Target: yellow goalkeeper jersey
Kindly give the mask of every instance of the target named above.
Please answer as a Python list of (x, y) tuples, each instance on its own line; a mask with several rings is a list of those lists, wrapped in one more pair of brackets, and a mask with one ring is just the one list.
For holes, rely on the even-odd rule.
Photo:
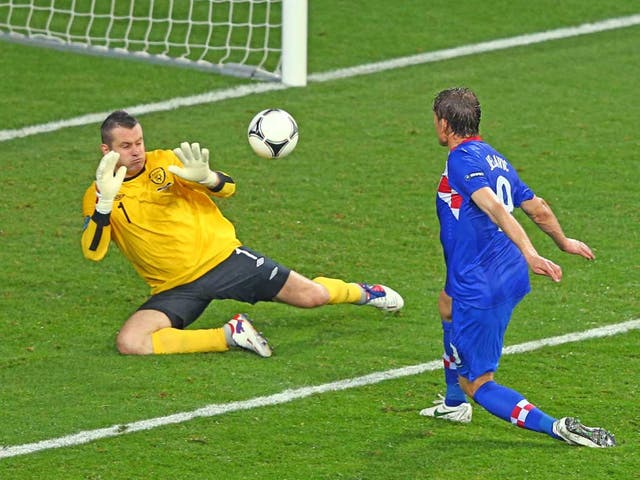
[(220, 172), (221, 184), (213, 191), (199, 184), (183, 180), (168, 171), (168, 165), (182, 165), (179, 160), (171, 150), (157, 150), (146, 153), (146, 163), (144, 169), (137, 175), (124, 181), (115, 199), (113, 209), (109, 216), (95, 212), (96, 190), (95, 181), (87, 190), (83, 199), (83, 214), (86, 221), (81, 240), (84, 257), (99, 262), (106, 254), (112, 239), (141, 276), (150, 286), (153, 294), (193, 281), (227, 258), (242, 243), (237, 239), (234, 226), (221, 212), (210, 196), (229, 197), (235, 193), (235, 184), (231, 178)]

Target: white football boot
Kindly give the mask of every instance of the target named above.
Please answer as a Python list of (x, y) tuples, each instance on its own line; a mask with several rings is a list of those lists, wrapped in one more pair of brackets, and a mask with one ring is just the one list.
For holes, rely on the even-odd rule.
[(588, 427), (583, 425), (578, 419), (571, 417), (564, 417), (557, 420), (553, 423), (553, 432), (564, 441), (572, 445), (578, 445), (596, 448), (604, 448), (613, 447), (617, 445), (614, 435), (605, 429), (597, 427)]
[(272, 354), (272, 350), (268, 342), (253, 326), (251, 322), (245, 314), (236, 314), (228, 323), (231, 329), (231, 337), (237, 346), (246, 349), (255, 353), (262, 357), (270, 357)]
[(472, 419), (472, 405), (466, 401), (457, 406), (450, 406), (446, 405), (443, 396), (438, 396), (441, 397), (433, 402), (436, 405), (424, 409), (419, 412), (421, 416), (431, 417), (461, 423), (470, 423)]
[(364, 283), (359, 283), (359, 286), (363, 289), (366, 294), (366, 298), (364, 304), (373, 306), (382, 310), (390, 312), (394, 312), (400, 310), (404, 304), (403, 298), (395, 291), (389, 287), (378, 284), (372, 285)]

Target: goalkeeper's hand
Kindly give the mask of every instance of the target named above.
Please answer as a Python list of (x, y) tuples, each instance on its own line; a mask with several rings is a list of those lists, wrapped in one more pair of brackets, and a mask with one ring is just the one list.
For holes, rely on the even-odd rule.
[(109, 214), (113, 207), (114, 199), (118, 192), (124, 180), (127, 170), (126, 166), (120, 166), (114, 174), (115, 167), (119, 159), (120, 155), (114, 151), (110, 151), (102, 157), (96, 171), (96, 180), (98, 200), (96, 207), (96, 211), (103, 214)]
[(184, 179), (202, 184), (209, 188), (213, 188), (217, 186), (219, 182), (218, 175), (209, 168), (209, 150), (204, 147), (201, 151), (199, 143), (194, 143), (182, 142), (179, 148), (173, 150), (182, 163), (183, 167), (172, 165), (168, 166), (168, 170), (175, 175)]

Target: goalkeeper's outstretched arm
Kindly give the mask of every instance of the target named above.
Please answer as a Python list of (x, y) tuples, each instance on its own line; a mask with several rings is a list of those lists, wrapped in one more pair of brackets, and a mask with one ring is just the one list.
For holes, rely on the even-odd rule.
[(96, 183), (86, 191), (83, 201), (83, 210), (85, 217), (85, 223), (81, 241), (84, 256), (91, 260), (100, 261), (106, 254), (111, 237), (110, 216), (115, 197), (119, 190), (126, 174), (126, 167), (121, 166), (116, 169), (120, 155), (113, 150), (104, 155), (99, 164), (96, 173)]

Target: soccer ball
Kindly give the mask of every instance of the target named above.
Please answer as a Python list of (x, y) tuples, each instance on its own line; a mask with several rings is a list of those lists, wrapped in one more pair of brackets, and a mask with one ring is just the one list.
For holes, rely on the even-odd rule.
[(292, 116), (284, 110), (275, 108), (264, 110), (255, 115), (251, 121), (248, 128), (248, 141), (255, 153), (262, 158), (281, 158), (290, 154), (294, 149), (298, 141), (298, 127), (296, 122)]

